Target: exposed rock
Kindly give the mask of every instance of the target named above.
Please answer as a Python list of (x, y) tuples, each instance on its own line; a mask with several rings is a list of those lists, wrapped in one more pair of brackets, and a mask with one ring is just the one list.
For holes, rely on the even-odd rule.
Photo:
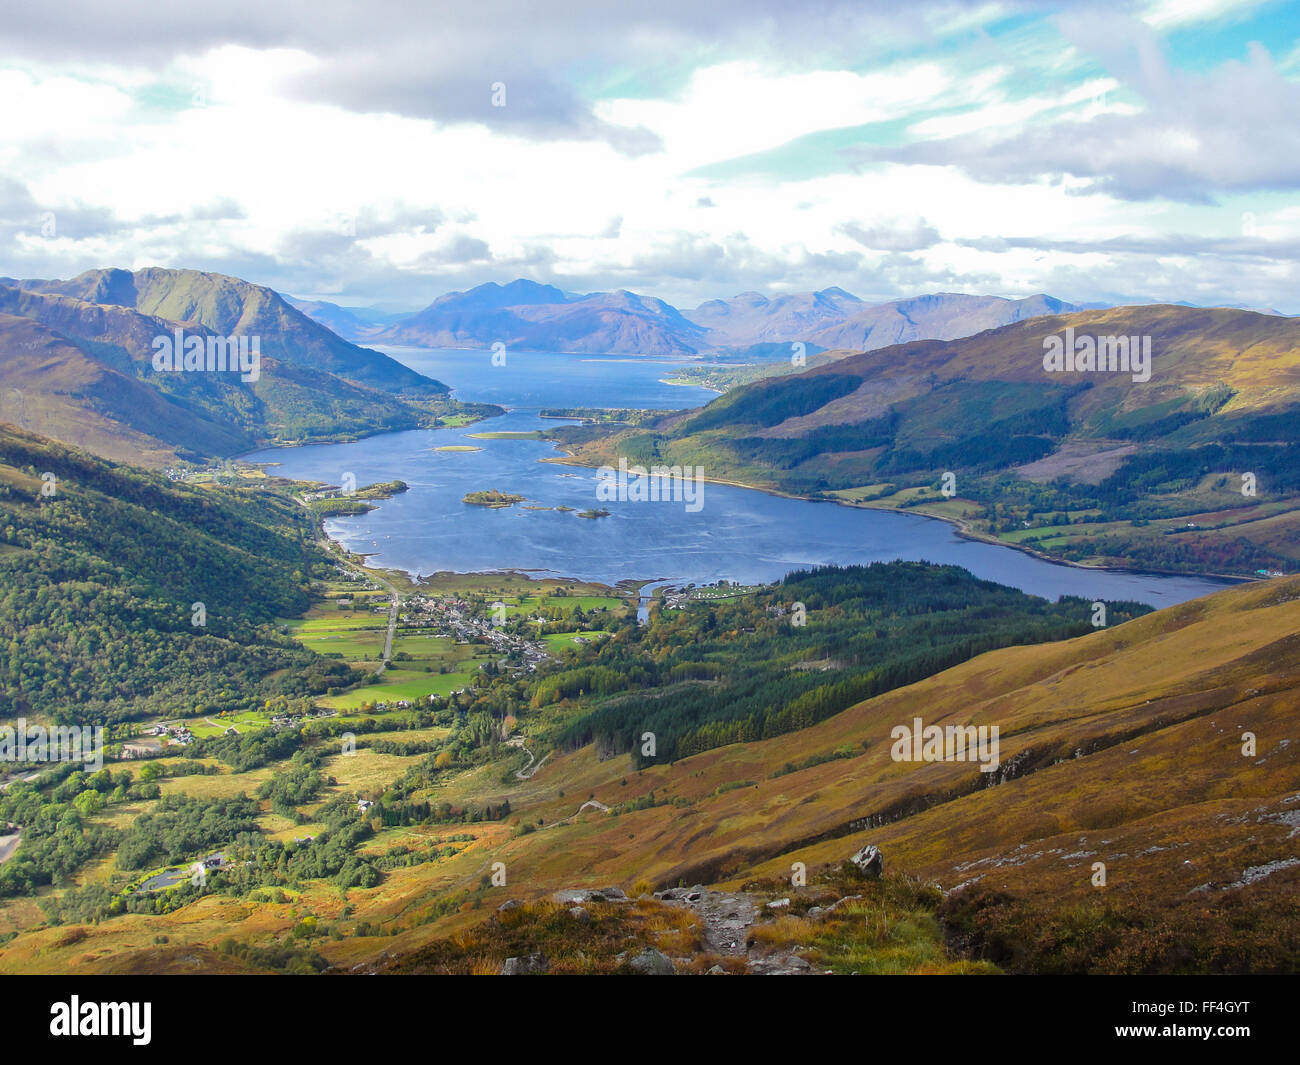
[(749, 963), (749, 973), (756, 975), (811, 975), (814, 971), (809, 962), (796, 954), (788, 953), (776, 953), (762, 957), (751, 957)]
[(706, 971), (706, 975), (728, 975), (727, 971), (720, 964), (716, 964)]
[(675, 975), (675, 968), (671, 959), (659, 951), (652, 948), (647, 948), (629, 962), (630, 967), (639, 974), (646, 975)]
[(883, 872), (883, 858), (877, 846), (868, 844), (858, 851), (849, 859), (849, 863), (854, 867), (861, 876), (872, 878), (879, 878)]
[(806, 912), (806, 917), (810, 919), (817, 919), (827, 912), (826, 908), (819, 906), (813, 906)]
[(626, 902), (630, 901), (622, 890), (615, 887), (600, 889), (564, 889), (554, 892), (551, 897), (553, 901), (562, 904), (575, 904), (609, 902)]
[(549, 961), (542, 954), (529, 954), (531, 955), (507, 958), (501, 970), (501, 975), (525, 975), (546, 973), (549, 969)]
[(787, 897), (772, 901), (767, 904), (767, 908), (773, 910), (779, 910), (788, 909), (790, 905), (790, 899)]
[(521, 900), (512, 898), (501, 904), (498, 908), (498, 912), (507, 912), (518, 908), (523, 905)]
[(591, 915), (587, 910), (580, 906), (574, 906), (568, 912), (571, 917), (580, 923), (589, 924), (592, 919)]

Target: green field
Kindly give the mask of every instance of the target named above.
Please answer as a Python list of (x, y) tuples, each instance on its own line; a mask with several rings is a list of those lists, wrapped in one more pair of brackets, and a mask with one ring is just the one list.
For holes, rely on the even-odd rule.
[(453, 690), (465, 687), (477, 671), (477, 662), (474, 671), (469, 671), (441, 674), (391, 667), (382, 675), (382, 683), (373, 685), (363, 685), (350, 691), (318, 700), (320, 705), (342, 710), (362, 709), (363, 705), (383, 701), (427, 699), (430, 694), (446, 695)]
[(618, 613), (627, 607), (628, 601), (617, 597), (592, 595), (556, 596), (526, 595), (504, 597), (500, 600), (504, 605), (508, 616), (523, 614), (528, 615), (557, 609), (564, 614), (571, 614), (576, 609), (581, 608), (584, 612), (604, 608), (613, 613)]
[(576, 648), (582, 645), (576, 643), (576, 638), (582, 637), (589, 641), (593, 641), (609, 636), (606, 632), (599, 630), (586, 630), (581, 632), (567, 633), (559, 633), (544, 635), (542, 641), (551, 653), (556, 653), (567, 648)]

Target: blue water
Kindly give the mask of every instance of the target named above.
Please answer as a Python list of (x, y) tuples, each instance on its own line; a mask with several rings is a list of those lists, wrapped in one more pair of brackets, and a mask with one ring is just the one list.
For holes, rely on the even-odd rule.
[[(490, 352), (387, 350), (404, 362), (451, 385), (457, 398), (510, 405), (508, 414), (459, 429), (420, 430), (379, 435), (355, 442), (258, 451), (247, 460), (277, 464), (273, 473), (338, 485), (349, 472), (359, 485), (401, 478), (411, 487), (368, 514), (327, 520), (325, 532), (350, 550), (369, 555), (373, 564), (419, 574), (513, 570), (613, 584), (623, 580), (709, 583), (721, 579), (750, 583), (773, 581), (799, 566), (908, 559), (957, 564), (980, 576), (1051, 599), (1067, 593), (1101, 601), (1136, 600), (1160, 607), (1198, 597), (1225, 586), (1211, 579), (1090, 570), (1047, 562), (1007, 547), (962, 539), (948, 523), (911, 515), (784, 498), (738, 487), (704, 484), (701, 509), (692, 513), (683, 502), (600, 501), (595, 470), (548, 462), (562, 453), (542, 440), (474, 440), (473, 433), (530, 430), (557, 425), (536, 415), (540, 406), (615, 406), (668, 409), (699, 405), (714, 395), (706, 390), (661, 384), (678, 363), (571, 355), (507, 353), (507, 366), (492, 366)], [(462, 503), (466, 492), (493, 488), (526, 496), (528, 503), (493, 510)], [(582, 519), (575, 512), (600, 506), (612, 512), (608, 518)], [(439, 452), (434, 447), (471, 444), (478, 452)], [(527, 510), (526, 506), (572, 506), (575, 511)]]
[(545, 353), (508, 350), (504, 353), (504, 365), (494, 365), (490, 350), (427, 349), (388, 346), (378, 348), (418, 372), (452, 386), (454, 398), (466, 401), (492, 403), (517, 409), (555, 407), (628, 408), (663, 410), (702, 406), (718, 395), (714, 392), (693, 386), (673, 386), (661, 381), (683, 366), (701, 365), (698, 361), (643, 357)]

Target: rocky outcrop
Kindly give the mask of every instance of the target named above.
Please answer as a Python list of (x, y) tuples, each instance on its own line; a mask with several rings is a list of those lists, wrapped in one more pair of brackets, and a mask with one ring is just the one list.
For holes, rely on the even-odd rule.
[(871, 878), (879, 878), (883, 872), (883, 858), (877, 846), (868, 844), (862, 848), (849, 858), (848, 863), (860, 876)]

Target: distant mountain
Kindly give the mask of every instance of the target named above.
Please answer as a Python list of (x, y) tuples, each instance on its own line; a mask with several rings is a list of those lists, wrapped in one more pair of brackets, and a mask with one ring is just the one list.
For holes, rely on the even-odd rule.
[(301, 309), (315, 319), (359, 340), (426, 347), (487, 348), (496, 343), (534, 350), (659, 355), (709, 354), (758, 359), (786, 357), (780, 346), (801, 340), (814, 349), (867, 350), (915, 339), (952, 339), (1033, 316), (1077, 309), (1074, 305), (1043, 295), (1017, 300), (986, 296), (943, 293), (870, 305), (841, 288), (769, 297), (753, 292), (705, 302), (685, 313), (661, 300), (627, 291), (578, 295), (521, 278), (506, 285), (490, 283), (440, 297), (423, 310), (380, 327), (351, 311), (331, 304), (300, 302)]
[(768, 298), (756, 292), (747, 292), (726, 300), (714, 299), (701, 304), (688, 315), (692, 321), (708, 330), (710, 341), (718, 346), (741, 347), (767, 342), (786, 343), (797, 340), (806, 340), (827, 327), (841, 323), (867, 305), (859, 298), (837, 287), (821, 291)]
[(192, 270), (149, 268), (133, 272), (119, 269), (92, 269), (70, 280), (0, 280), (29, 291), (70, 297), (89, 303), (125, 307), (172, 322), (196, 322), (223, 336), (261, 336), (261, 354), (284, 363), (333, 374), (355, 383), (414, 397), (447, 396), (446, 386), (414, 372), (382, 353), (358, 346), (334, 334), (328, 328), (299, 311), (272, 289), (225, 275)]
[(865, 306), (841, 322), (830, 324), (804, 337), (829, 349), (868, 351), (896, 344), (925, 339), (951, 340), (972, 335), (1029, 318), (1078, 310), (1077, 306), (1044, 294), (1013, 300), (999, 297), (953, 293), (938, 293)]
[(498, 342), (514, 348), (549, 351), (667, 355), (694, 354), (701, 350), (706, 330), (682, 316), (677, 309), (660, 300), (625, 291), (574, 296), (552, 286), (519, 279), (504, 286), (492, 283), (441, 297), (425, 309), (375, 334), (373, 341), (431, 347), (488, 348)]
[(375, 307), (345, 307), (327, 301), (298, 299), (291, 296), (285, 296), (285, 302), (344, 339), (362, 343), (386, 326), (406, 316), (403, 312), (385, 311)]

